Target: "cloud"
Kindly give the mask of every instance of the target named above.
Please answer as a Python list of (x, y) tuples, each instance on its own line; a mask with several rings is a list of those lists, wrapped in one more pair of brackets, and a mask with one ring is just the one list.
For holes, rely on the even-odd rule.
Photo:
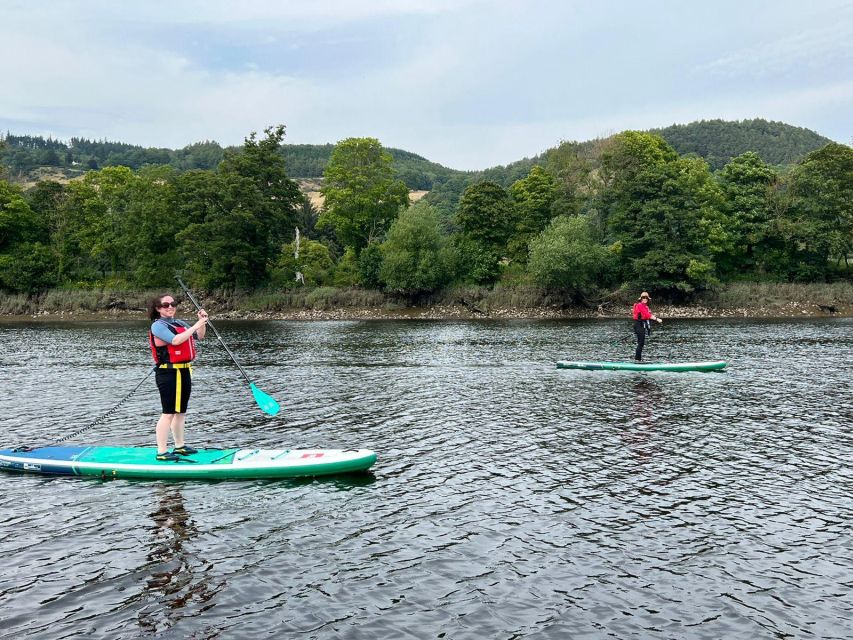
[(660, 4), (625, 11), (613, 22), (614, 3), (591, 6), (537, 0), (534, 5), (480, 0), (420, 2), (391, 0), (243, 3), (217, 1), (121, 3), (91, 1), (42, 4), (8, 1), (4, 9), (5, 34), (0, 43), (0, 71), (11, 90), (0, 93), (0, 127), (23, 133), (114, 139), (147, 146), (177, 147), (209, 138), (226, 145), (239, 144), (247, 134), (281, 122), (288, 126), (287, 142), (324, 143), (368, 135), (454, 168), (478, 169), (535, 155), (565, 139), (587, 139), (630, 128), (652, 128), (704, 118), (769, 118), (809, 127), (840, 140), (849, 139), (852, 107), (848, 74), (853, 56), (853, 22), (839, 19), (851, 11), (816, 11), (798, 24), (798, 7), (781, 5), (771, 14), (775, 21), (756, 25), (759, 8), (746, 13), (734, 30), (729, 16), (717, 26), (708, 23), (721, 11), (706, 9), (700, 26), (681, 15), (674, 41), (662, 41), (661, 13), (676, 21)]
[(753, 78), (763, 78), (788, 72), (793, 68), (797, 68), (800, 73), (805, 69), (837, 69), (853, 62), (853, 15), (850, 20), (843, 20), (830, 27), (808, 30), (740, 50), (694, 68), (694, 74), (712, 73), (719, 76), (734, 77), (745, 76)]
[[(546, 120), (513, 125), (447, 126), (427, 130), (423, 138), (410, 140), (405, 148), (457, 169), (483, 169), (482, 157), (493, 159), (489, 165), (506, 164), (527, 157), (535, 156), (563, 141), (582, 141), (606, 137), (625, 130), (645, 130), (705, 119), (739, 120), (761, 118), (808, 126), (827, 136), (833, 136), (826, 125), (853, 103), (853, 81), (842, 81), (805, 89), (795, 89), (771, 95), (721, 95), (714, 99), (694, 98), (663, 104), (650, 104), (640, 107), (628, 105), (608, 111), (582, 117)], [(454, 140), (452, 148), (446, 140)]]
[(489, 4), (488, 0), (360, 0), (356, 2), (348, 0), (247, 0), (240, 2), (229, 0), (151, 0), (141, 3), (117, 3), (112, 0), (89, 0), (83, 4), (76, 0), (55, 0), (47, 5), (20, 0), (9, 2), (4, 9), (4, 18), (11, 24), (24, 25), (86, 23), (93, 16), (102, 23), (165, 25), (219, 25), (233, 29), (279, 26), (302, 29), (317, 27), (326, 28), (331, 25), (402, 16), (426, 16), (463, 11), (473, 6)]

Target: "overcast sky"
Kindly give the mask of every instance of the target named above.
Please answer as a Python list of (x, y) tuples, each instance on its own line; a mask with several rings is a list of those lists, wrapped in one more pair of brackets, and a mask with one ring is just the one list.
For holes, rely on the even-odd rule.
[(351, 136), (376, 136), (384, 146), (402, 148), (455, 169), (481, 169), (533, 156), (565, 140), (585, 140), (629, 129), (644, 129), (713, 118), (740, 119), (759, 117), (809, 128), (842, 143), (853, 143), (853, 0), (717, 0), (710, 2), (667, 0), (328, 0), (68, 1), (0, 0), (0, 129), (18, 134), (86, 137), (173, 148), (204, 140), (239, 145), (250, 132), (283, 122), (289, 143), (333, 143)]

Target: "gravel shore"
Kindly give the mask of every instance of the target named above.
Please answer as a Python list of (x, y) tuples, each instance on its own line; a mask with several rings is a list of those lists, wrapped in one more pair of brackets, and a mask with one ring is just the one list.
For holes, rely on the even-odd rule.
[[(339, 320), (470, 320), (535, 319), (601, 319), (630, 317), (630, 306), (622, 309), (618, 306), (596, 309), (577, 307), (561, 308), (555, 307), (479, 309), (461, 305), (435, 305), (430, 307), (382, 308), (297, 309), (280, 311), (248, 311), (232, 310), (219, 312), (213, 307), (208, 309), (213, 319), (322, 321)], [(717, 308), (697, 305), (653, 305), (653, 312), (661, 318), (798, 318), (821, 317), (853, 317), (853, 306), (831, 306), (792, 301), (784, 304), (758, 307)], [(0, 320), (17, 321), (39, 320), (48, 321), (66, 320), (73, 321), (102, 320), (144, 320), (143, 310), (110, 309), (97, 313), (86, 311), (43, 311), (33, 315), (0, 315)]]

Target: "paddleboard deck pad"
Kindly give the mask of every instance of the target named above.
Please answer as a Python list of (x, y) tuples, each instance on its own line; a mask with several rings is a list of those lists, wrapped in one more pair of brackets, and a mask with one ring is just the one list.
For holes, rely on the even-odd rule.
[(676, 372), (695, 371), (705, 372), (721, 370), (727, 365), (726, 361), (685, 362), (681, 363), (651, 362), (597, 362), (575, 361), (559, 361), (556, 368), (569, 369), (605, 370), (650, 371), (672, 371)]
[(189, 456), (181, 456), (180, 461), (157, 461), (155, 448), (127, 447), (57, 446), (21, 451), (0, 449), (0, 470), (45, 475), (94, 476), (104, 478), (191, 479), (251, 479), (308, 477), (360, 472), (368, 469), (377, 461), (375, 452), (363, 449), (353, 450), (325, 449), (203, 449)]

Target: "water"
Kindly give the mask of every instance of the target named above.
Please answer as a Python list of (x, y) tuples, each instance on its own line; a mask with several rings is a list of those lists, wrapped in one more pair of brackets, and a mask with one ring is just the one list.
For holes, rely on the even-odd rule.
[[(370, 448), (380, 453), (373, 474), (319, 480), (176, 483), (0, 475), (4, 506), (0, 537), (0, 638), (266, 638), (294, 632), (305, 638), (846, 638), (853, 636), (853, 565), (851, 453), (853, 321), (845, 319), (796, 321), (671, 321), (654, 334), (645, 354), (651, 359), (730, 361), (725, 373), (645, 373), (556, 370), (555, 360), (630, 358), (629, 323), (611, 321), (219, 323), (220, 332), (259, 386), (282, 404), (282, 413), (271, 419), (256, 407), (247, 385), (212, 336), (203, 344), (188, 421), (188, 443), (207, 446)], [(0, 407), (4, 446), (49, 443), (85, 425), (115, 405), (148, 371), (144, 323), (0, 324)], [(159, 404), (152, 379), (108, 420), (79, 438), (85, 444), (151, 445)]]

